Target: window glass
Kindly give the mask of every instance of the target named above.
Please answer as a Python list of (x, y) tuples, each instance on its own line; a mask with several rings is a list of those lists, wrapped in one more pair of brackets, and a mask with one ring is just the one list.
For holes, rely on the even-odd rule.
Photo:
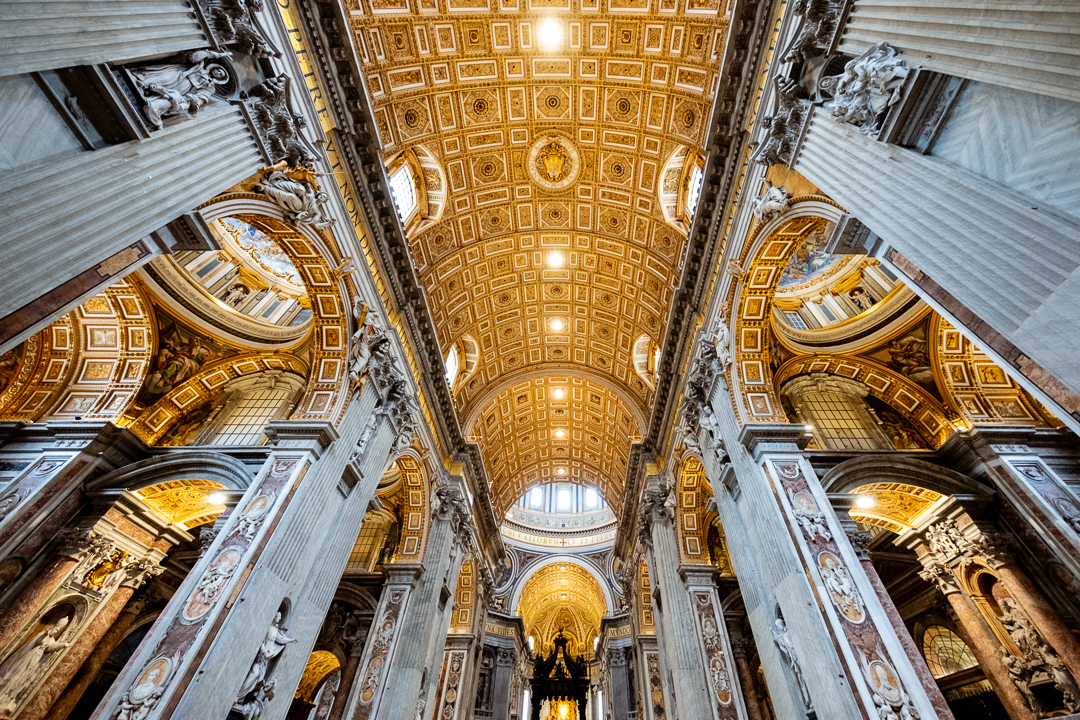
[(692, 172), (687, 194), (687, 205), (686, 209), (687, 215), (693, 216), (697, 206), (703, 182), (703, 171), (699, 166), (695, 166)]
[(390, 180), (391, 190), (400, 216), (404, 221), (416, 206), (416, 195), (411, 173), (407, 165), (403, 166), (393, 174)]
[(923, 651), (928, 667), (935, 679), (945, 677), (977, 665), (977, 661), (970, 649), (959, 636), (948, 628), (940, 625), (931, 625), (925, 631), (923, 637)]
[(458, 373), (458, 357), (456, 348), (451, 348), (450, 352), (446, 360), (446, 379), (452, 390)]

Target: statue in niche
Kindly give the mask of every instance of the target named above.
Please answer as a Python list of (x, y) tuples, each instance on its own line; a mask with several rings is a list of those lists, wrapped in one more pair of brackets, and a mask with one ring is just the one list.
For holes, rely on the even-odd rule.
[(44, 626), (40, 631), (11, 654), (0, 666), (0, 718), (13, 718), (24, 696), (31, 687), (44, 674), (52, 655), (71, 646), (74, 640), (65, 642), (60, 639), (71, 623), (73, 616), (73, 609), (68, 613), (63, 614)]
[(223, 62), (230, 57), (230, 53), (207, 50), (199, 50), (181, 55), (179, 63), (135, 68), (129, 70), (139, 91), (145, 100), (143, 111), (153, 127), (162, 128), (164, 118), (186, 113), (193, 115), (210, 102), (214, 95), (225, 96), (233, 83), (231, 74)]
[(225, 304), (233, 308), (238, 308), (247, 298), (251, 291), (242, 283), (236, 283), (228, 289), (222, 300)]
[(863, 312), (870, 310), (875, 303), (872, 297), (867, 293), (863, 287), (860, 286), (853, 289), (848, 293), (848, 297), (857, 308)]
[[(283, 614), (279, 611), (275, 616), (239, 691), (234, 709), (244, 713), (245, 720), (258, 717), (258, 714), (249, 715), (249, 711), (253, 711), (257, 708), (259, 714), (262, 710), (262, 706), (273, 697), (273, 680), (266, 682), (266, 676), (270, 662), (281, 654), (287, 645), (297, 641), (286, 635), (281, 625)], [(259, 703), (255, 706), (250, 706), (252, 702)], [(253, 698), (247, 697), (254, 694)]]
[(865, 134), (874, 135), (880, 131), (882, 118), (889, 109), (900, 101), (910, 70), (897, 50), (884, 42), (869, 48), (861, 55), (846, 64), (842, 74), (823, 78), (820, 83), (821, 90), (832, 98), (822, 105), (837, 121), (855, 125)]
[(296, 226), (310, 225), (320, 230), (325, 230), (334, 224), (335, 220), (326, 216), (323, 206), (329, 201), (329, 194), (321, 189), (315, 172), (306, 167), (290, 168), (284, 160), (273, 166), (260, 168), (264, 174), (260, 183), (254, 186), (254, 191), (263, 193), (281, 208), (287, 221)]
[(796, 650), (791, 640), (790, 634), (783, 618), (777, 617), (771, 630), (778, 649), (783, 659), (788, 665), (791, 670), (804, 705), (808, 709), (813, 708), (808, 687), (806, 683)]

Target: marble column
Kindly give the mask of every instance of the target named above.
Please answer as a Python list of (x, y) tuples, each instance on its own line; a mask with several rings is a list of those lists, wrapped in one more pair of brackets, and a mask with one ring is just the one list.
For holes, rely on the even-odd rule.
[[(48, 715), (55, 717), (62, 711), (64, 718), (78, 701), (81, 693), (93, 678), (93, 674), (86, 677), (82, 688), (76, 693), (69, 686), (84, 667), (92, 666), (91, 658), (98, 655), (97, 650), (106, 636), (111, 634), (123, 610), (134, 593), (152, 574), (159, 574), (162, 569), (156, 565), (137, 565), (126, 571), (119, 587), (107, 599), (88, 625), (84, 627), (75, 642), (67, 651), (41, 687), (19, 714), (20, 720), (40, 720)], [(56, 714), (50, 711), (57, 702), (66, 709), (57, 708)], [(108, 654), (100, 662), (104, 662)]]
[(66, 720), (105, 663), (122, 640), (126, 637), (131, 626), (142, 612), (146, 603), (145, 595), (141, 594), (127, 602), (116, 619), (104, 634), (68, 685), (61, 696), (48, 711), (47, 720)]
[(1073, 72), (1080, 58), (1080, 12), (1075, 4), (1058, 2), (1033, 2), (1018, 6), (1007, 3), (973, 3), (956, 0), (914, 3), (901, 0), (853, 0), (839, 43), (839, 52), (857, 56), (871, 46), (884, 41), (918, 60), (919, 64), (934, 71), (1039, 94), (1080, 101), (1080, 76)]
[(740, 699), (732, 690), (733, 671), (725, 627), (716, 610), (718, 603), (712, 581), (712, 567), (679, 566), (678, 542), (673, 522), (677, 494), (670, 479), (655, 474), (649, 478), (640, 507), (639, 539), (646, 552), (650, 579), (659, 595), (657, 631), (664, 675), (671, 679), (671, 692), (674, 702), (673, 716), (701, 718), (746, 718)]
[(628, 718), (628, 713), (635, 710), (635, 702), (629, 691), (627, 657), (628, 648), (616, 647), (608, 650), (607, 663), (609, 678), (609, 692), (607, 698), (607, 706), (603, 711), (612, 718)]
[(496, 648), (495, 666), (491, 675), (491, 681), (493, 685), (492, 720), (509, 720), (512, 700), (512, 691), (517, 664), (516, 654), (512, 648)]
[(693, 609), (696, 634), (701, 660), (705, 668), (709, 696), (717, 717), (722, 719), (733, 718), (745, 720), (748, 716), (742, 693), (740, 693), (727, 621), (725, 620), (716, 586), (718, 571), (713, 565), (683, 565), (678, 568)]
[(460, 540), (471, 534), (471, 520), (461, 487), (461, 479), (447, 476), (434, 484), (424, 565), (405, 568), (392, 564), (387, 568), (391, 575), (384, 589), (373, 630), (343, 717), (349, 720), (393, 720), (416, 717), (418, 702), (423, 701), (427, 708), (424, 717), (442, 717), (439, 673), (453, 595), (463, 556)]
[[(350, 643), (346, 664), (342, 671), (340, 683), (335, 695), (335, 699), (328, 720), (340, 720), (343, 716), (349, 695), (354, 683), (364, 649), (364, 643)], [(366, 635), (370, 638), (372, 634), (370, 630)]]
[(208, 34), (192, 5), (182, 0), (138, 0), (119, 6), (109, 0), (92, 0), (74, 5), (28, 2), (9, 2), (5, 9), (0, 54), (0, 76), (12, 74), (109, 62), (113, 63), (210, 47)]
[[(375, 369), (349, 403), (337, 427), (312, 421), (273, 421), (266, 430), (273, 450), (208, 550), (193, 569), (97, 709), (94, 718), (103, 719), (134, 713), (146, 719), (227, 716), (235, 704), (262, 704), (263, 717), (284, 716), (305, 667), (380, 476), (412, 413), (393, 360), (380, 360), (379, 377), (390, 378), (386, 383), (375, 383)], [(274, 665), (243, 698), (237, 697), (267, 638), (282, 634), (291, 639), (274, 658)]]
[(934, 584), (946, 596), (972, 651), (1009, 716), (1014, 720), (1035, 720), (1036, 716), (1028, 707), (1011, 679), (1007, 669), (1002, 661), (1000, 652), (1001, 644), (985, 623), (984, 619), (968, 598), (961, 591), (955, 575), (945, 566), (928, 560), (923, 562), (926, 571), (922, 573), (923, 577)]
[(954, 716), (942, 693), (897, 609), (872, 562), (869, 548), (870, 532), (848, 531), (847, 535), (867, 577), (912, 666), (919, 678), (940, 720), (954, 720)]
[(206, 108), (198, 114), (151, 134), (150, 138), (106, 147), (4, 175), (0, 182), (0, 192), (5, 196), (7, 220), (0, 229), (0, 245), (7, 249), (7, 260), (0, 268), (0, 285), (8, 289), (0, 305), (0, 351), (9, 349), (29, 335), (42, 321), (42, 307), (56, 313), (94, 294), (170, 248), (158, 243), (153, 234), (191, 209), (256, 172), (265, 163), (254, 137), (239, 108), (228, 104)]
[[(741, 444), (748, 450), (765, 477), (743, 477), (734, 462), (739, 501), (746, 502), (747, 522), (772, 541), (772, 545), (784, 554), (795, 552), (794, 564), (786, 568), (785, 577), (774, 585), (779, 612), (772, 627), (758, 628), (758, 616), (750, 614), (756, 637), (771, 635), (797, 686), (802, 684), (817, 717), (876, 718), (889, 714), (934, 717), (937, 713), (850, 544), (813, 469), (797, 449), (806, 429), (799, 425), (748, 425), (742, 429)], [(770, 688), (783, 687), (766, 665)], [(733, 459), (743, 452), (727, 444)], [(720, 416), (722, 406), (713, 402), (712, 410)], [(735, 566), (741, 584), (744, 576)], [(846, 707), (842, 712), (830, 708)]]
[(1028, 615), (1049, 645), (1055, 650), (1075, 677), (1080, 677), (1080, 643), (1072, 632), (1027, 575), (1016, 564), (1011, 555), (1003, 555), (1001, 563), (992, 563), (993, 569), (997, 572), (1008, 591)]
[(33, 616), (41, 609), (43, 604), (59, 587), (89, 550), (74, 543), (63, 543), (58, 551), (58, 557), (42, 572), (38, 575), (0, 618), (0, 646), (6, 649)]
[(901, 272), (907, 285), (955, 320), (957, 326), (985, 351), (1000, 359), (1003, 368), (1027, 387), (1060, 408), (1058, 414), (1075, 431), (1080, 430), (1080, 335), (1070, 332), (1064, 318), (1075, 318), (1074, 289), (1080, 278), (1080, 266), (1075, 245), (1080, 220), (948, 162), (877, 141), (852, 125), (836, 122), (826, 111), (814, 110), (791, 165), (882, 238), (886, 246), (880, 256)]
[(757, 696), (753, 676), (748, 663), (747, 653), (751, 646), (750, 642), (744, 639), (740, 639), (732, 641), (732, 655), (734, 659), (739, 679), (742, 695), (747, 712), (747, 720), (762, 720), (763, 718)]

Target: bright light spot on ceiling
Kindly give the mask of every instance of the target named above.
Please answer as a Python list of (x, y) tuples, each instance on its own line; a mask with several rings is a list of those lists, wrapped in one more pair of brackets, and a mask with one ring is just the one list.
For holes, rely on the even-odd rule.
[(558, 389), (553, 390), (553, 396), (557, 399), (562, 399), (566, 393), (561, 389), (556, 388)]
[(225, 505), (227, 501), (227, 497), (224, 493), (216, 492), (206, 497), (206, 501), (210, 504), (217, 505)]
[(561, 438), (565, 436), (565, 431), (564, 431), (560, 429), (555, 432), (556, 437), (557, 437)]
[(555, 471), (560, 475), (565, 475), (566, 471), (565, 468), (559, 468)]
[(543, 19), (538, 28), (538, 39), (541, 46), (546, 49), (551, 50), (558, 49), (562, 46), (563, 32), (562, 24), (554, 18), (549, 18)]
[(564, 324), (562, 320), (557, 318), (550, 321), (550, 328), (556, 332), (564, 330)]
[(873, 507), (877, 504), (874, 498), (869, 496), (860, 496), (855, 503), (858, 508), (864, 509), (868, 509)]
[(548, 266), (552, 268), (558, 268), (563, 267), (564, 257), (561, 251), (552, 251), (548, 256)]

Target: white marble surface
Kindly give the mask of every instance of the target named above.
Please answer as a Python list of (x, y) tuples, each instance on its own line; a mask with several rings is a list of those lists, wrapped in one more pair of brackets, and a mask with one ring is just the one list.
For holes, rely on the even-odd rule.
[(1080, 104), (1065, 100), (972, 81), (962, 94), (933, 150), (932, 154), (1056, 207), (1076, 217), (1080, 217)]

